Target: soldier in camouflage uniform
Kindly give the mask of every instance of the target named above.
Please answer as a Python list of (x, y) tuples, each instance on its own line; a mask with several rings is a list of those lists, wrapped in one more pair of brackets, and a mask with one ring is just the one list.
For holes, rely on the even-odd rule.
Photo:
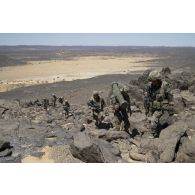
[(52, 94), (52, 105), (55, 109), (56, 106), (57, 98), (55, 94)]
[(70, 105), (68, 101), (69, 100), (65, 100), (63, 107), (65, 114), (65, 118), (68, 118), (69, 115)]
[(150, 127), (152, 131), (153, 136), (156, 137), (158, 136), (159, 132), (162, 128), (164, 128), (170, 124), (170, 118), (173, 114), (173, 97), (170, 91), (170, 87), (168, 83), (164, 81), (162, 81), (160, 73), (157, 71), (152, 71), (149, 75), (149, 79), (148, 77), (149, 82), (145, 92), (144, 103), (145, 110), (148, 117), (150, 123)]
[(45, 98), (43, 100), (43, 106), (46, 111), (48, 111), (49, 104), (49, 100)]
[(96, 122), (95, 123), (97, 127), (101, 124), (104, 118), (103, 111), (105, 106), (105, 102), (103, 98), (101, 97), (97, 91), (94, 91), (92, 96), (90, 100), (89, 100), (87, 104), (88, 104), (88, 105), (92, 110), (92, 114), (93, 118)]
[(127, 109), (127, 113), (131, 114), (130, 115), (130, 117), (132, 113), (131, 108), (131, 104), (130, 97), (128, 93), (129, 90), (127, 86), (123, 86), (120, 90), (123, 97), (125, 101), (127, 101), (128, 104)]
[(130, 98), (128, 94), (128, 88), (125, 86), (118, 84), (119, 88), (122, 95), (122, 96), (127, 103), (127, 107), (124, 108), (120, 106), (120, 105), (116, 97), (112, 94), (110, 100), (110, 102), (113, 107), (114, 113), (115, 129), (118, 130), (123, 130), (129, 133), (129, 129), (130, 125), (128, 113), (129, 112), (131, 116)]
[(64, 102), (64, 97), (59, 97), (58, 101), (59, 101), (60, 104), (63, 104)]

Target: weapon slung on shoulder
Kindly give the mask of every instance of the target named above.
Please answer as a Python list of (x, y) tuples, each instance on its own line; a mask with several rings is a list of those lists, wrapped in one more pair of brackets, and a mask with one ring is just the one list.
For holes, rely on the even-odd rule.
[(112, 85), (112, 91), (113, 95), (117, 100), (118, 101), (120, 106), (122, 107), (120, 108), (125, 108), (123, 109), (127, 108), (128, 104), (128, 102), (124, 100), (123, 95), (121, 93), (117, 82), (113, 82)]

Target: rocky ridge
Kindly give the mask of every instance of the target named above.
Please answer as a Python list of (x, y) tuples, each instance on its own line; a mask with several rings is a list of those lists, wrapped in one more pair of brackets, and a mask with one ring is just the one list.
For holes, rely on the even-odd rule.
[[(148, 131), (146, 118), (144, 113), (143, 102), (143, 89), (147, 81), (147, 77), (151, 70), (144, 72), (139, 78), (132, 80), (128, 83), (131, 100), (131, 106), (133, 113), (130, 119), (131, 126), (129, 132), (117, 131), (112, 127), (113, 115), (111, 111), (106, 116), (103, 124), (98, 130), (92, 120), (90, 111), (85, 104), (75, 103), (71, 103), (71, 113), (68, 119), (65, 119), (62, 107), (59, 103), (56, 108), (49, 107), (49, 111), (45, 111), (42, 106), (32, 105), (28, 104), (34, 99), (0, 99), (0, 162), (23, 162), (30, 156), (40, 160), (43, 159), (47, 152), (46, 148), (50, 150), (49, 158), (54, 162), (86, 162), (90, 163), (99, 162), (195, 162), (195, 78), (193, 73), (181, 71), (172, 71), (168, 68), (164, 68), (162, 71), (163, 78), (170, 83), (173, 95), (174, 95), (175, 111), (174, 119), (171, 125), (162, 130), (158, 138), (150, 139), (147, 135)], [(75, 90), (73, 95), (78, 95), (79, 89)]]

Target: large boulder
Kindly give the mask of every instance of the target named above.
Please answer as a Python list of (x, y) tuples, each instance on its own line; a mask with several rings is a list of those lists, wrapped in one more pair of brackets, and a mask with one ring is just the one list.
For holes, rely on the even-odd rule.
[(184, 91), (186, 92), (182, 92), (182, 95), (183, 101), (186, 107), (190, 108), (191, 107), (194, 105), (195, 105), (195, 96), (191, 93), (188, 91)]
[(109, 142), (114, 140), (121, 139), (127, 139), (129, 138), (129, 134), (127, 132), (123, 131), (110, 130), (108, 131), (103, 135), (99, 136), (99, 138), (101, 138)]
[(180, 121), (177, 122), (163, 130), (160, 134), (159, 139), (158, 150), (161, 154), (160, 153), (160, 158), (159, 162), (171, 162), (173, 161), (175, 157), (175, 153), (177, 149), (177, 147), (181, 138), (186, 132), (188, 128), (188, 127), (184, 122)]
[(80, 132), (76, 134), (75, 133), (73, 142), (70, 146), (70, 150), (73, 156), (83, 161), (84, 162), (94, 163), (109, 162), (118, 162), (118, 161), (120, 158), (120, 152), (117, 148), (113, 147), (110, 143), (104, 140), (98, 139), (91, 139), (87, 133), (83, 132)]
[[(7, 157), (12, 155), (12, 145), (11, 147), (10, 142), (6, 141), (1, 138), (0, 139), (0, 162), (2, 159), (1, 158)], [(5, 158), (4, 161), (6, 162)]]
[(178, 151), (178, 146), (182, 137), (183, 136), (184, 136), (188, 128), (188, 126), (182, 121), (178, 121), (166, 128), (161, 131), (159, 138), (153, 139), (148, 139), (146, 138), (141, 140), (140, 146), (143, 151), (147, 154), (149, 152), (153, 151), (154, 154), (159, 156), (158, 162), (171, 162), (175, 160), (177, 149)]
[(133, 85), (129, 85), (129, 92), (131, 99), (134, 98), (132, 99), (136, 99), (136, 101), (142, 101), (143, 102), (144, 93), (142, 89), (141, 89), (137, 86)]
[(169, 75), (167, 79), (168, 82), (172, 85), (173, 89), (188, 90), (191, 85), (191, 80), (193, 80), (194, 76), (195, 75), (191, 72), (187, 71), (184, 71), (180, 72), (176, 72), (172, 74)]
[(182, 142), (180, 148), (179, 146), (179, 150), (177, 154), (176, 161), (177, 162), (185, 162), (194, 163), (195, 161), (195, 135), (193, 135), (193, 136), (189, 138), (190, 137), (185, 137)]
[(163, 69), (162, 67), (161, 73), (164, 77), (169, 76), (167, 75), (171, 74), (171, 69), (168, 67), (164, 67)]
[(152, 70), (153, 69), (149, 69), (145, 71), (144, 71), (142, 75), (138, 77), (139, 78), (135, 80), (131, 80), (129, 83), (130, 85), (139, 86), (139, 88), (143, 90), (145, 87), (145, 85), (148, 81), (148, 77), (150, 73)]
[(183, 98), (179, 89), (174, 89), (176, 90), (172, 90), (173, 97), (174, 107), (174, 112), (178, 114), (178, 113), (182, 112), (185, 108), (186, 106)]

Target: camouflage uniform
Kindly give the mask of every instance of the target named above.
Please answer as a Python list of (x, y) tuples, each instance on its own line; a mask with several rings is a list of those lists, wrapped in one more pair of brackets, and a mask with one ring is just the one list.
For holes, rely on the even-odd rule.
[(105, 106), (105, 102), (103, 98), (101, 97), (100, 96), (98, 92), (94, 91), (93, 94), (93, 95), (90, 100), (89, 99), (88, 105), (92, 110), (92, 114), (93, 118), (96, 122), (97, 127), (99, 125), (100, 125), (104, 118), (103, 111), (103, 110)]
[(113, 107), (114, 113), (115, 129), (118, 130), (123, 130), (128, 132), (129, 126), (130, 128), (130, 123), (128, 117), (129, 119), (128, 112), (131, 114), (130, 102), (130, 98), (128, 94), (128, 90), (126, 86), (123, 86), (119, 85), (120, 91), (124, 99), (128, 104), (126, 108), (122, 108), (119, 104), (118, 100), (113, 96), (115, 95), (111, 95), (111, 104)]
[(127, 112), (131, 114), (130, 115), (132, 114), (131, 108), (131, 104), (130, 97), (128, 93), (128, 88), (125, 86), (120, 89), (122, 90), (120, 90), (122, 95), (124, 99), (128, 104), (127, 108)]
[(43, 101), (43, 106), (46, 111), (48, 111), (49, 101), (48, 99), (44, 98)]
[(117, 130), (121, 130), (119, 131), (123, 130), (128, 132), (128, 130), (130, 126), (130, 125), (127, 112), (126, 109), (122, 109), (119, 105), (120, 104), (115, 104), (114, 107), (114, 113), (115, 129)]
[(69, 115), (70, 105), (68, 101), (69, 100), (65, 100), (65, 102), (63, 106), (63, 108), (65, 112), (65, 116), (67, 119)]
[(161, 129), (169, 125), (170, 123), (170, 116), (173, 115), (173, 97), (170, 91), (170, 87), (167, 82), (161, 80), (161, 76), (159, 72), (155, 71), (154, 71), (150, 73), (149, 78), (150, 81), (146, 89), (144, 100), (144, 104), (146, 112), (146, 116), (147, 115), (150, 122), (150, 127), (154, 135), (157, 135)]
[(52, 94), (52, 106), (55, 107), (56, 107), (56, 104), (57, 98), (55, 94)]
[(59, 103), (63, 104), (64, 100), (64, 97), (59, 97), (59, 101), (58, 99)]

